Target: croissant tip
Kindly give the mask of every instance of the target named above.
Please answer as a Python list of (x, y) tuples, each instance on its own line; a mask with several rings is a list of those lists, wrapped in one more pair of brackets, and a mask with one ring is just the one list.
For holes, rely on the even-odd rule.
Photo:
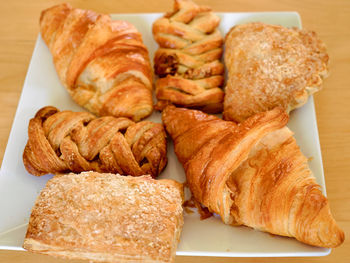
[(331, 214), (330, 213), (331, 221), (330, 219), (330, 224), (329, 226), (325, 226), (326, 229), (323, 229), (328, 236), (328, 239), (326, 234), (325, 236), (326, 242), (330, 245), (326, 247), (334, 248), (339, 246), (343, 243), (345, 239), (345, 235), (343, 230), (339, 227), (337, 223)]
[(329, 220), (325, 220), (325, 216), (324, 213), (320, 212), (317, 217), (323, 218), (324, 223), (323, 224), (321, 220), (319, 227), (317, 235), (318, 235), (319, 243), (317, 244), (312, 244), (314, 245), (322, 247), (333, 248), (340, 246), (344, 241), (345, 240), (345, 236), (344, 232), (338, 225), (335, 220), (330, 213), (329, 208), (326, 213)]
[(329, 248), (334, 248), (340, 246), (345, 240), (345, 234), (343, 230), (338, 227), (340, 226), (336, 225), (335, 226), (335, 231), (333, 236), (333, 240), (332, 244), (330, 244)]
[(341, 245), (345, 240), (345, 234), (341, 229), (338, 235), (338, 243), (334, 246), (336, 247)]

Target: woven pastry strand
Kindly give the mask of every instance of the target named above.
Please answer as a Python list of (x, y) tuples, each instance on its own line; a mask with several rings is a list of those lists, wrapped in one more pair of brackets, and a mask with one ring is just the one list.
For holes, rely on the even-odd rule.
[(28, 141), (23, 154), (23, 160), (25, 167), (29, 173), (38, 176), (50, 173), (56, 174), (70, 171), (75, 172), (87, 171), (108, 172), (136, 176), (148, 174), (155, 178), (163, 169), (167, 162), (165, 133), (162, 125), (148, 121), (136, 123), (124, 117), (117, 118), (110, 116), (98, 118), (87, 112), (60, 111), (54, 107), (48, 106), (39, 110), (34, 118), (30, 119), (28, 130)]
[(189, 0), (175, 0), (174, 11), (155, 21), (153, 25), (153, 35), (160, 47), (155, 54), (154, 63), (155, 73), (160, 77), (156, 83), (156, 95), (159, 102), (158, 106), (166, 101), (181, 106), (200, 109), (207, 112), (220, 112), (222, 109), (222, 105), (224, 94), (221, 88), (224, 80), (223, 75), (224, 71), (224, 67), (220, 60), (222, 53), (222, 46), (223, 40), (221, 34), (217, 28), (220, 21), (219, 17), (214, 14), (209, 7), (199, 6)]

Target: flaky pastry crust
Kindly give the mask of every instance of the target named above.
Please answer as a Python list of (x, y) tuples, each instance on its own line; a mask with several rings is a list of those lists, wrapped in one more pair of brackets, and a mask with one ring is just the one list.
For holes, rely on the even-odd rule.
[(34, 175), (39, 176), (50, 173), (55, 174), (69, 171), (76, 172), (88, 171), (109, 172), (137, 176), (147, 174), (156, 177), (164, 168), (167, 162), (166, 151), (166, 136), (162, 124), (145, 121), (135, 123), (129, 119), (122, 117), (116, 118), (111, 116), (97, 117), (87, 112), (59, 111), (56, 107), (48, 106), (39, 110), (29, 123), (28, 132), (28, 141), (23, 154), (23, 163), (28, 172)]
[(228, 72), (228, 78), (225, 90), (224, 113), (224, 119), (241, 122), (256, 113), (270, 110), (277, 106), (284, 108), (287, 113), (296, 108), (300, 107), (306, 103), (310, 95), (321, 89), (322, 81), (328, 74), (328, 56), (325, 45), (317, 36), (315, 32), (301, 29), (272, 25), (257, 22), (234, 26), (226, 36), (225, 43), (225, 62)]
[(171, 180), (154, 180), (148, 176), (135, 177), (112, 174), (102, 174), (94, 172), (85, 172), (80, 174), (59, 175), (49, 180), (37, 199), (32, 211), (23, 247), (32, 252), (44, 254), (71, 259), (86, 259), (95, 262), (174, 262), (175, 254), (183, 223), (183, 188), (181, 184)]
[(221, 34), (217, 28), (220, 21), (219, 17), (214, 14), (209, 7), (199, 6), (190, 0), (175, 0), (174, 11), (166, 14), (161, 18), (155, 21), (153, 25), (153, 35), (160, 47), (155, 54), (154, 63), (155, 72), (159, 77), (156, 83), (156, 95), (159, 102), (166, 101), (186, 107), (200, 109), (207, 112), (221, 112), (224, 93), (220, 87), (223, 85), (223, 81), (224, 67), (220, 60), (222, 53), (222, 46), (223, 40)]
[(92, 11), (73, 8), (67, 4), (61, 4), (42, 11), (40, 19), (40, 27), (41, 35), (51, 52), (58, 75), (62, 83), (76, 102), (95, 114), (103, 116), (108, 115), (128, 117), (136, 122), (152, 113), (152, 72), (147, 49), (143, 44), (141, 35), (133, 25), (124, 21), (112, 21), (108, 15), (98, 14)]
[(322, 193), (308, 165), (308, 160), (302, 153), (296, 143), (291, 131), (285, 126), (288, 121), (288, 116), (282, 108), (276, 108), (270, 111), (254, 115), (242, 123), (238, 124), (220, 119), (195, 110), (183, 109), (168, 106), (162, 113), (163, 121), (168, 132), (174, 141), (175, 153), (185, 169), (188, 184), (195, 198), (211, 211), (220, 215), (224, 223), (234, 225), (245, 225), (263, 231), (285, 236), (294, 237), (300, 241), (311, 245), (323, 247), (337, 247), (344, 241), (344, 232), (339, 228), (331, 214), (327, 198)]

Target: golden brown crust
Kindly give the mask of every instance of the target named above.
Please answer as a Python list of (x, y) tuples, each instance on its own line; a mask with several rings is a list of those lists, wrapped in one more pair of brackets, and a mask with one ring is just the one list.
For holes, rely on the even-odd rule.
[(137, 121), (151, 114), (152, 110), (152, 75), (148, 52), (142, 41), (141, 35), (133, 25), (124, 21), (112, 21), (108, 15), (98, 14), (92, 11), (73, 8), (67, 4), (61, 4), (43, 11), (40, 20), (41, 35), (51, 51), (56, 69), (61, 81), (76, 102), (95, 114), (100, 115), (110, 115), (127, 117)]
[(308, 166), (307, 159), (300, 151), (294, 138), (289, 135), (283, 142), (271, 145), (271, 148), (264, 147), (253, 154), (234, 171), (227, 183), (227, 191), (232, 197), (231, 216), (234, 224), (244, 224), (257, 229), (279, 235), (291, 236), (305, 243), (317, 246), (328, 247), (334, 247), (340, 245), (344, 239), (344, 232), (340, 230), (330, 212), (328, 200), (322, 193)]
[(256, 113), (266, 111), (278, 106), (283, 107), (288, 113), (292, 110), (305, 104), (309, 96), (321, 88), (322, 80), (328, 73), (328, 55), (325, 46), (314, 32), (295, 28), (286, 28), (281, 26), (258, 23), (250, 23), (234, 26), (226, 36), (225, 43), (225, 61), (228, 71), (228, 81), (225, 89), (224, 116), (226, 120), (242, 121)]
[(60, 111), (54, 107), (48, 106), (39, 110), (34, 118), (30, 119), (28, 130), (28, 141), (23, 154), (23, 160), (25, 167), (29, 173), (38, 176), (50, 173), (55, 174), (69, 171), (76, 172), (87, 171), (110, 172), (136, 176), (147, 174), (155, 177), (161, 173), (167, 163), (165, 130), (162, 125), (148, 121), (143, 121), (136, 123), (124, 117), (117, 118), (110, 116), (97, 118), (92, 114), (85, 112)]
[(153, 25), (153, 35), (160, 47), (157, 51), (154, 58), (154, 63), (155, 73), (161, 78), (156, 81), (156, 95), (159, 102), (165, 101), (169, 101), (176, 105), (200, 109), (205, 111), (214, 113), (222, 111), (222, 105), (224, 94), (221, 88), (223, 81), (224, 67), (220, 60), (222, 53), (222, 37), (217, 28), (219, 24), (220, 20), (208, 7), (199, 6), (190, 0), (175, 0), (174, 11), (155, 21)]
[(85, 172), (80, 174), (70, 174), (56, 176), (49, 181), (38, 197), (32, 211), (23, 247), (32, 252), (73, 259), (87, 259), (96, 262), (174, 262), (175, 254), (183, 223), (183, 185), (172, 180), (154, 180), (147, 176), (135, 177), (110, 174), (102, 174), (94, 172)]
[(243, 224), (264, 231), (281, 235), (294, 237), (300, 241), (314, 246), (329, 247), (339, 246), (344, 241), (344, 233), (337, 225), (330, 212), (328, 201), (322, 194), (307, 164), (307, 159), (301, 152), (290, 130), (285, 126), (288, 121), (288, 116), (282, 108), (276, 108), (270, 111), (257, 114), (238, 124), (220, 119), (195, 110), (181, 109), (169, 105), (163, 112), (162, 116), (166, 129), (174, 141), (175, 153), (185, 169), (188, 184), (195, 198), (204, 205), (212, 212), (218, 213), (226, 224), (238, 225)]

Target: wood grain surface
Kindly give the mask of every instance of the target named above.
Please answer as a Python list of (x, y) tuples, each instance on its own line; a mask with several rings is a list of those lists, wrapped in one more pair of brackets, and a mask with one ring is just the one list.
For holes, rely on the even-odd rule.
[[(339, 224), (345, 232), (346, 238), (344, 244), (333, 250), (329, 256), (323, 257), (301, 258), (224, 258), (202, 257), (176, 257), (176, 262), (238, 262), (350, 262), (350, 112), (350, 0), (321, 0), (317, 1), (305, 0), (301, 1), (289, 0), (274, 1), (270, 0), (196, 0), (197, 3), (211, 6), (216, 12), (248, 12), (271, 11), (297, 11), (301, 16), (303, 27), (316, 31), (327, 46), (331, 61), (330, 66), (331, 76), (324, 82), (323, 90), (314, 96), (315, 100), (318, 124), (324, 167), (327, 192), (333, 214)], [(38, 23), (40, 11), (63, 1), (43, 0), (1, 0), (0, 5), (0, 102), (2, 109), (0, 113), (0, 162), (3, 157), (16, 109), (39, 29)], [(172, 9), (173, 0), (154, 0), (150, 1), (138, 0), (71, 0), (70, 3), (75, 7), (90, 9), (104, 13), (133, 13), (164, 12)], [(40, 255), (31, 254), (27, 252), (7, 251), (0, 251), (0, 262), (34, 263), (47, 262), (82, 262), (63, 260)]]

